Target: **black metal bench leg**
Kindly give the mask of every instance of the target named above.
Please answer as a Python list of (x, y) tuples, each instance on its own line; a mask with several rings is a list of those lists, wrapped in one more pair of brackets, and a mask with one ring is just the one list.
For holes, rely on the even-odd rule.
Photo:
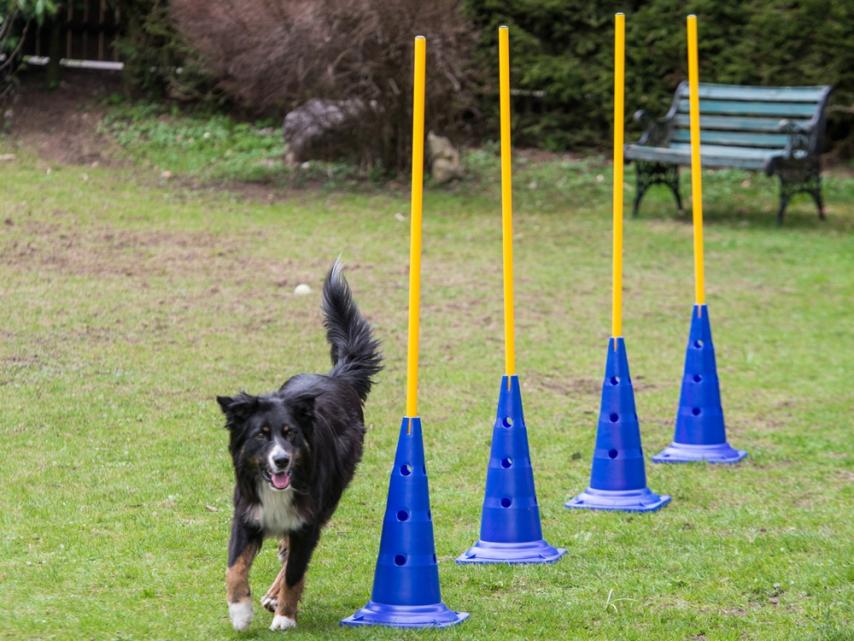
[(780, 180), (780, 195), (781, 201), (777, 217), (778, 224), (782, 224), (785, 210), (792, 196), (799, 193), (806, 193), (810, 195), (817, 206), (819, 219), (824, 220), (825, 216), (821, 188), (821, 170), (820, 163), (816, 161), (784, 161), (778, 166), (777, 173)]
[(684, 212), (679, 186), (679, 169), (678, 165), (673, 165), (668, 173), (668, 180), (667, 184), (670, 188), (675, 198), (679, 213)]
[(632, 212), (633, 217), (638, 214), (640, 204), (646, 191), (654, 184), (662, 184), (668, 187), (674, 195), (679, 211), (683, 211), (679, 185), (678, 166), (655, 162), (641, 161), (636, 161), (636, 192)]
[(640, 207), (640, 203), (649, 185), (647, 178), (648, 170), (647, 172), (646, 163), (639, 161), (635, 163), (635, 199), (632, 205), (632, 218), (636, 218)]
[(810, 193), (817, 207), (819, 219), (823, 221), (827, 219), (826, 218), (821, 190), (821, 179), (820, 172), (816, 178), (816, 184), (814, 189)]
[(780, 227), (783, 223), (785, 211), (787, 207), (789, 199), (789, 196), (785, 194), (781, 187), (780, 205), (777, 214), (777, 223)]

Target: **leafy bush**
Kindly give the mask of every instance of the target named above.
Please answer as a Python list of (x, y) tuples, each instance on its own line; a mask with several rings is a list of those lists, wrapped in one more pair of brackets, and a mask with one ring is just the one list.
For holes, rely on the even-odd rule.
[(476, 79), (472, 72), (470, 45), (472, 37), (457, 0), (255, 0), (212, 2), (205, 0), (172, 0), (172, 14), (180, 32), (200, 55), (207, 70), (218, 80), (218, 87), (248, 110), (280, 116), (310, 99), (355, 100), (372, 107), (341, 144), (340, 156), (350, 156), (365, 166), (393, 171), (408, 165), (411, 124), (411, 55), (413, 35), (420, 33), (428, 37), (428, 126), (447, 135), (458, 136), (465, 131), (476, 91)]
[(168, 0), (125, 0), (120, 4), (123, 25), (122, 32), (117, 42), (121, 59), (125, 65), (123, 75), (128, 88), (149, 96), (166, 97), (181, 101), (213, 103), (222, 102), (222, 97), (214, 89), (214, 81), (203, 70), (194, 51), (184, 40), (175, 28), (170, 12)]
[[(497, 66), (496, 28), (501, 24), (510, 24), (513, 85), (515, 89), (546, 92), (541, 98), (527, 96), (516, 97), (514, 126), (517, 144), (559, 149), (586, 147), (607, 148), (610, 143), (613, 72), (613, 13), (623, 10), (627, 15), (626, 114), (642, 108), (663, 116), (678, 82), (687, 77), (685, 15), (698, 14), (701, 80), (721, 83), (782, 85), (831, 84), (836, 86), (829, 111), (828, 134), (840, 155), (854, 156), (854, 130), (850, 110), (854, 97), (854, 3), (829, 0), (763, 0), (747, 3), (731, 0), (658, 0), (592, 3), (581, 0), (466, 0), (466, 10), (481, 34), (479, 52), (482, 68), (494, 71)], [(496, 118), (497, 99), (493, 93), (484, 97), (483, 110)]]
[(57, 6), (50, 0), (0, 0), (0, 99), (6, 98), (14, 87), (15, 75), (20, 62), (20, 53), (28, 31), (33, 23), (40, 24), (55, 12)]

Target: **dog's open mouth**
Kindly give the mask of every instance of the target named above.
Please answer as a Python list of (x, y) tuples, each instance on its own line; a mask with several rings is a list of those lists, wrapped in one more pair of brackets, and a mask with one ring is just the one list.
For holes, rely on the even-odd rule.
[(276, 472), (274, 473), (267, 471), (265, 475), (268, 481), (273, 488), (277, 490), (284, 490), (288, 488), (290, 484), (290, 475), (286, 472)]

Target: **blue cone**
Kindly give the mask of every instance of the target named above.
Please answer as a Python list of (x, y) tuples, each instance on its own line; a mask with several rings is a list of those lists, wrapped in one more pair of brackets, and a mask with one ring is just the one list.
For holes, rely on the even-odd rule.
[(435, 549), (420, 418), (403, 418), (393, 469), (391, 473), (387, 503), (371, 599), (366, 606), (340, 623), (346, 626), (369, 626), (373, 625), (406, 628), (440, 628), (457, 624), (469, 617), (468, 613), (451, 611), (441, 600), (437, 561)]
[(611, 338), (609, 342), (598, 427), (589, 488), (566, 503), (566, 508), (645, 512), (658, 510), (670, 502), (671, 496), (655, 494), (647, 487), (644, 458), (639, 427), (625, 346), (623, 338)]
[(480, 540), (457, 559), (459, 564), (508, 563), (528, 564), (557, 562), (565, 553), (565, 549), (552, 547), (543, 539), (529, 451), (518, 377), (514, 376), (502, 377), (496, 420), (494, 425), (481, 522)]
[(727, 442), (709, 315), (706, 305), (694, 305), (678, 409), (673, 443), (651, 459), (656, 463), (680, 463), (706, 461), (712, 463), (736, 463), (747, 457), (747, 451), (733, 449)]

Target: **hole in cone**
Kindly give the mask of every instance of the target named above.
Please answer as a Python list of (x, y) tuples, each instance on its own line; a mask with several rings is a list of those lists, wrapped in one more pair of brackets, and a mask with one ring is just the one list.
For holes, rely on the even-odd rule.
[(698, 416), (701, 414), (701, 410), (702, 409), (694, 407), (696, 408), (692, 408), (692, 413), (694, 416)]
[(405, 464), (400, 467), (400, 474), (403, 476), (407, 476), (411, 475), (412, 471), (412, 466), (407, 464)]
[(618, 456), (618, 451), (615, 449), (610, 449), (608, 453), (609, 458), (614, 459)]
[(507, 497), (503, 497), (500, 502), (501, 506), (505, 508), (509, 508), (512, 504), (512, 500)]
[(702, 381), (702, 376), (698, 374), (695, 374), (692, 378), (695, 383), (698, 383)]
[(512, 463), (512, 459), (510, 457), (506, 457), (501, 460), (501, 466), (506, 469), (511, 467)]
[(614, 376), (610, 378), (609, 381), (611, 385), (618, 385), (620, 381), (619, 377), (615, 376)]
[(397, 517), (398, 521), (404, 522), (408, 520), (409, 518), (409, 513), (405, 510), (401, 510), (397, 512)]
[(701, 340), (695, 340), (693, 344), (694, 348), (699, 349), (701, 349), (703, 346), (703, 341)]
[(405, 565), (406, 561), (406, 557), (403, 555), (398, 554), (394, 558), (394, 562), (396, 566), (401, 566)]
[(508, 417), (503, 418), (502, 423), (504, 427), (509, 429), (513, 426), (513, 422), (512, 418), (508, 416)]
[(610, 421), (613, 423), (614, 423), (618, 422), (619, 418), (619, 415), (616, 413), (611, 413), (609, 417)]

